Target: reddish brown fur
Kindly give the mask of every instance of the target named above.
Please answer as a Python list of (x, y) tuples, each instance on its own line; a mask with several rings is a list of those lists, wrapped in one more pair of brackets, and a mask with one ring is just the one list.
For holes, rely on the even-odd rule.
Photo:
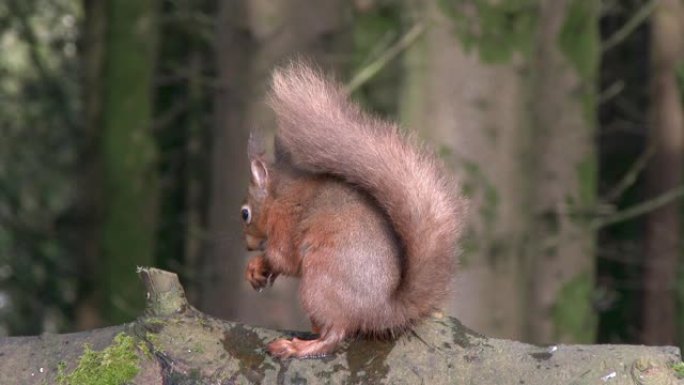
[(464, 200), (456, 195), (456, 187), (436, 157), (399, 131), (396, 125), (370, 117), (349, 101), (342, 90), (305, 65), (294, 64), (275, 72), (270, 101), (278, 120), (278, 164), (267, 165), (255, 143), (250, 143), (252, 178), (247, 204), (251, 211), (251, 223), (244, 225), (248, 248), (264, 250), (264, 254), (252, 260), (248, 268), (248, 278), (255, 288), (262, 288), (275, 273), (301, 277), (300, 296), (304, 309), (321, 332), (321, 337), (316, 341), (278, 340), (268, 346), (272, 354), (283, 357), (300, 357), (326, 354), (347, 336), (360, 332), (377, 334), (404, 329), (433, 310), (444, 297), (455, 268), (455, 249), (465, 209)]

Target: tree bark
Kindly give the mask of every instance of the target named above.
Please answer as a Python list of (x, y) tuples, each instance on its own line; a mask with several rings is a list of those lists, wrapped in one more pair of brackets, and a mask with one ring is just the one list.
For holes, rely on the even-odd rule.
[[(684, 48), (684, 31), (682, 27), (684, 11), (684, 6), (680, 0), (663, 0), (658, 3), (654, 12), (651, 23), (651, 70), (650, 93), (651, 102), (650, 125), (648, 136), (649, 144), (657, 149), (646, 170), (646, 186), (649, 196), (657, 196), (681, 185), (682, 181), (684, 141), (684, 123), (682, 107), (682, 99), (677, 79), (677, 71), (681, 68)], [(648, 214), (646, 218), (644, 267), (644, 293), (642, 310), (643, 322), (643, 330), (642, 341), (647, 344), (674, 343), (677, 338), (676, 290), (681, 249), (680, 204), (675, 201)]]
[[(274, 360), (263, 351), (265, 343), (284, 334), (308, 338), (306, 333), (279, 332), (215, 319), (201, 313), (188, 304), (175, 274), (155, 269), (139, 269), (147, 291), (147, 308), (144, 316), (130, 324), (74, 334), (0, 338), (0, 374), (4, 384), (74, 383), (77, 372), (82, 382), (118, 374), (119, 379), (131, 384), (191, 384), (204, 383), (237, 384), (260, 383), (329, 383), (454, 384), (589, 384), (600, 383), (623, 384), (684, 384), (684, 380), (677, 379), (672, 365), (681, 361), (678, 348), (610, 345), (557, 345), (542, 347), (511, 341), (492, 339), (473, 333), (455, 319), (436, 316), (420, 324), (413, 330), (391, 340), (369, 340), (361, 338), (347, 343), (332, 355), (322, 358), (302, 360)], [(134, 366), (127, 379), (119, 373), (111, 373), (122, 358), (114, 355), (112, 348), (119, 344), (121, 332), (133, 339), (127, 351), (116, 353), (130, 361), (125, 363)], [(86, 343), (91, 353), (84, 353)]]
[(531, 69), (530, 122), (532, 144), (528, 170), (533, 176), (527, 208), (531, 209), (532, 226), (528, 235), (530, 276), (527, 332), (528, 340), (538, 343), (557, 341), (588, 343), (594, 341), (596, 322), (592, 301), (594, 287), (595, 253), (595, 230), (591, 230), (589, 223), (596, 206), (597, 182), (597, 166), (595, 142), (596, 112), (596, 82), (599, 59), (598, 3), (593, 0), (541, 0), (539, 4), (538, 22)]
[(99, 155), (102, 115), (104, 100), (103, 83), (107, 13), (106, 15), (106, 1), (84, 0), (83, 5), (85, 14), (84, 21), (82, 64), (84, 71), (83, 104), (85, 118), (81, 151), (82, 155), (79, 197), (76, 210), (79, 221), (78, 232), (81, 236), (78, 243), (78, 271), (82, 273), (80, 280), (78, 297), (75, 307), (75, 330), (88, 330), (102, 325), (102, 317), (97, 303), (102, 293), (96, 292), (97, 262), (101, 255), (101, 228), (103, 200), (102, 196), (101, 159)]

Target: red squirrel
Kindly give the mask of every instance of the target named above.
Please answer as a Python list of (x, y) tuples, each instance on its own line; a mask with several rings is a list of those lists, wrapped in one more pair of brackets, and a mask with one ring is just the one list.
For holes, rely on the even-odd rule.
[(314, 357), (328, 354), (347, 337), (358, 333), (374, 335), (403, 331), (432, 312), (445, 297), (455, 269), (457, 242), (465, 215), (465, 199), (458, 194), (456, 185), (437, 157), (418, 143), (414, 137), (402, 133), (398, 126), (365, 113), (350, 100), (341, 86), (330, 81), (306, 64), (295, 62), (273, 73), (269, 102), (276, 116), (277, 124), (275, 161), (268, 161), (260, 143), (251, 136), (248, 148), (251, 178), (246, 201), (241, 210), (247, 250), (263, 252), (249, 260), (246, 273), (247, 279), (255, 289), (261, 289), (281, 274), (300, 278), (299, 297), (318, 338), (313, 340), (279, 339), (268, 344), (269, 353), (277, 357)]

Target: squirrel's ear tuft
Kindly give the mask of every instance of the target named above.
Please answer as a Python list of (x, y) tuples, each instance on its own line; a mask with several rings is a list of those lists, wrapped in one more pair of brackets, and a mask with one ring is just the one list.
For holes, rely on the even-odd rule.
[(251, 160), (264, 158), (265, 150), (263, 136), (261, 132), (257, 131), (251, 131), (249, 136), (248, 143), (248, 158)]
[(274, 150), (275, 160), (276, 164), (281, 165), (290, 164), (292, 163), (291, 158), (291, 153), (287, 150), (280, 137), (277, 134), (274, 139)]
[(261, 189), (265, 189), (268, 183), (268, 170), (266, 165), (264, 161), (260, 159), (254, 159), (250, 161), (251, 182), (257, 187)]

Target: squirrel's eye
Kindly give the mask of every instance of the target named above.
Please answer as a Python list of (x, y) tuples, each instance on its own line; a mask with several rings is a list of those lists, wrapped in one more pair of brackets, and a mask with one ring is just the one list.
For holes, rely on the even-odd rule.
[(251, 211), (249, 207), (250, 206), (244, 205), (246, 206), (242, 206), (241, 211), (241, 216), (243, 221), (247, 224), (249, 224), (251, 221)]

